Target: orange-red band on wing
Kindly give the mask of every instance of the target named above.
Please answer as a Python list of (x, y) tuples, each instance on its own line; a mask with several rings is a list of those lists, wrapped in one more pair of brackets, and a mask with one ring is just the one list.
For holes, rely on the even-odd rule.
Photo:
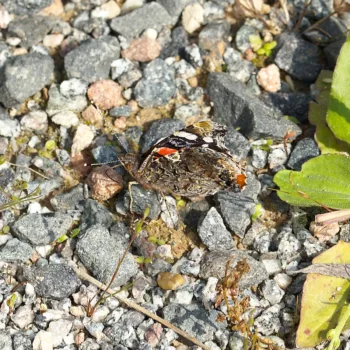
[(175, 153), (179, 152), (178, 151), (177, 149), (167, 148), (168, 147), (164, 147), (162, 148), (161, 148), (157, 150), (157, 154), (162, 155), (160, 156), (165, 156)]

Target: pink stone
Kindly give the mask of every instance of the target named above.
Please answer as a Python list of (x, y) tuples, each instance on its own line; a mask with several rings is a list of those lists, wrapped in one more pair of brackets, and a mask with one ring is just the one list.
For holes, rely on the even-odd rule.
[(89, 105), (82, 113), (82, 118), (89, 123), (93, 125), (98, 129), (100, 129), (103, 125), (103, 117), (100, 111), (97, 110), (93, 105)]
[(64, 35), (59, 33), (55, 33), (53, 34), (49, 34), (44, 37), (43, 42), (44, 46), (51, 48), (55, 48), (59, 46), (60, 46), (64, 39)]
[(155, 323), (149, 327), (145, 333), (145, 335), (144, 336), (146, 341), (154, 348), (158, 343), (161, 337), (162, 332), (163, 330), (162, 326), (158, 323)]
[(119, 84), (118, 84), (112, 80), (101, 80), (92, 84), (88, 89), (88, 95), (89, 99), (95, 103), (100, 108), (104, 110), (108, 110), (114, 107), (121, 106), (124, 102), (124, 100), (121, 93), (122, 89)]
[(279, 68), (274, 64), (272, 64), (262, 69), (261, 68), (257, 75), (257, 81), (260, 86), (266, 91), (271, 92), (276, 92), (280, 90), (281, 86), (280, 77), (280, 73)]
[(157, 40), (147, 37), (143, 37), (133, 40), (128, 48), (122, 51), (122, 57), (133, 61), (144, 62), (148, 62), (153, 60), (159, 56), (161, 51), (161, 47)]

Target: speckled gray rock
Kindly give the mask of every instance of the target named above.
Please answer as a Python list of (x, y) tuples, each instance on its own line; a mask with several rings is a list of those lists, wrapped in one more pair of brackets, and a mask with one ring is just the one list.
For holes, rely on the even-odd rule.
[(255, 68), (251, 61), (243, 59), (240, 52), (229, 46), (225, 51), (223, 57), (225, 62), (227, 66), (227, 71), (230, 75), (239, 80), (243, 82), (247, 82)]
[(260, 98), (264, 103), (270, 107), (275, 109), (281, 113), (285, 116), (290, 116), (295, 117), (298, 121), (303, 122), (307, 120), (308, 116), (309, 104), (312, 100), (312, 98), (310, 94), (299, 92), (293, 93), (265, 93), (260, 96)]
[(7, 112), (4, 108), (0, 106), (0, 135), (6, 137), (15, 137), (19, 136), (20, 132), (20, 124), (17, 119), (11, 119)]
[(155, 29), (159, 32), (164, 26), (170, 26), (173, 22), (172, 18), (164, 7), (158, 3), (154, 2), (146, 4), (139, 8), (130, 12), (123, 16), (120, 16), (112, 20), (110, 24), (112, 30), (123, 36), (129, 40), (140, 35), (145, 29), (151, 28)]
[[(80, 237), (76, 247), (76, 251), (80, 259), (86, 268), (91, 271), (94, 277), (101, 281), (110, 281), (111, 278), (115, 270), (119, 260), (124, 252), (125, 247), (121, 246), (115, 238), (106, 228), (100, 225), (94, 225), (87, 230), (84, 235)], [(138, 272), (138, 267), (133, 257), (130, 253), (127, 253), (126, 257), (122, 264), (116, 279), (113, 283), (113, 286), (119, 286), (124, 284)]]
[(221, 191), (223, 192), (218, 192), (215, 196), (216, 205), (224, 220), (226, 224), (232, 232), (239, 236), (239, 237), (243, 237), (247, 228), (251, 222), (251, 217), (254, 211), (256, 205), (253, 199), (248, 197), (244, 196), (244, 191), (240, 197), (235, 193)]
[(182, 54), (184, 50), (184, 49), (188, 44), (188, 37), (187, 33), (181, 25), (173, 30), (172, 29), (171, 38), (171, 42), (165, 45), (159, 57), (163, 59), (167, 58), (168, 57), (175, 57)]
[(202, 342), (213, 340), (215, 332), (220, 329), (224, 329), (226, 326), (226, 321), (222, 322), (217, 322), (217, 318), (220, 312), (212, 309), (208, 311), (201, 305), (196, 303), (189, 304), (191, 305), (170, 304), (163, 308), (164, 318), (176, 326), (185, 331), (197, 339)]
[(174, 132), (184, 128), (185, 124), (181, 120), (169, 119), (161, 119), (152, 123), (150, 127), (144, 134), (142, 138), (141, 145), (142, 143), (141, 153), (145, 152), (149, 149), (161, 138), (169, 136)]
[(83, 214), (81, 218), (80, 227), (80, 231), (84, 232), (89, 228), (94, 225), (99, 225), (107, 228), (111, 227), (114, 221), (112, 214), (108, 210), (108, 209), (101, 204), (96, 201), (92, 199), (88, 199), (85, 203)]
[(278, 45), (274, 52), (275, 56), (274, 60), (278, 67), (286, 72), (296, 79), (310, 83), (314, 82), (322, 68), (321, 59), (321, 51), (318, 46), (304, 40), (296, 33), (287, 33), (287, 32), (280, 35), (278, 39)]
[(23, 102), (27, 98), (31, 96), (50, 83), (52, 74), (54, 69), (54, 64), (53, 60), (50, 56), (37, 53), (30, 53), (25, 55), (15, 56), (8, 59), (0, 72), (0, 101), (8, 108)]
[(144, 77), (137, 84), (134, 90), (135, 98), (138, 103), (141, 107), (154, 107), (166, 105), (174, 95), (176, 90), (175, 83), (175, 71), (173, 67), (166, 64), (166, 62), (160, 59), (156, 59), (147, 65), (147, 66), (144, 70)]
[(118, 161), (118, 153), (115, 147), (113, 146), (105, 145), (103, 146), (99, 146), (95, 148), (92, 150), (92, 154), (96, 162), (101, 164), (108, 163), (117, 163)]
[(239, 131), (246, 137), (256, 139), (262, 138), (283, 139), (287, 131), (295, 132), (295, 137), (301, 133), (300, 128), (293, 123), (283, 118), (268, 107), (256, 96), (249, 91), (243, 83), (233, 78), (227, 73), (210, 73), (208, 81), (208, 89), (209, 95), (214, 105), (214, 116), (213, 120), (219, 123), (236, 128), (240, 127)]
[(223, 278), (225, 274), (226, 264), (232, 257), (230, 268), (234, 268), (234, 267), (238, 261), (243, 261), (241, 260), (245, 258), (250, 268), (249, 272), (243, 276), (239, 283), (239, 286), (241, 290), (255, 286), (259, 285), (260, 283), (268, 278), (268, 274), (264, 266), (259, 262), (250, 256), (247, 252), (238, 250), (232, 250), (228, 251), (222, 250), (214, 251), (207, 253), (201, 262), (201, 269), (199, 277), (206, 279), (210, 277)]
[(113, 61), (119, 58), (120, 54), (120, 47), (117, 38), (110, 36), (105, 36), (95, 40), (92, 39), (85, 41), (75, 49), (71, 51), (65, 56), (64, 63), (68, 78), (78, 78), (90, 83), (102, 79), (108, 78), (110, 71), (110, 66)]
[[(311, 2), (307, 9), (306, 16), (312, 19), (320, 19), (325, 17), (333, 12), (333, 1), (329, 0), (316, 0)], [(304, 10), (305, 3), (301, 0), (294, 0), (290, 2), (300, 11)]]
[(254, 35), (259, 35), (259, 30), (247, 24), (243, 24), (239, 29), (236, 34), (236, 36), (235, 40), (236, 46), (240, 52), (244, 54), (245, 53), (247, 49), (251, 47), (250, 45), (249, 36)]
[(189, 4), (193, 2), (193, 0), (178, 0), (174, 2), (173, 0), (157, 0), (157, 3), (161, 4), (168, 12), (169, 14), (177, 20), (181, 14), (184, 8)]
[(279, 333), (281, 327), (281, 323), (279, 317), (279, 313), (281, 309), (281, 306), (277, 304), (278, 305), (274, 305), (267, 309), (263, 311), (263, 313), (255, 319), (254, 324), (258, 332), (259, 332), (266, 336), (274, 334)]
[[(145, 189), (139, 185), (131, 185), (131, 193), (133, 200), (132, 211), (143, 216), (144, 211), (148, 205), (150, 208), (149, 217), (152, 219), (157, 219), (160, 214), (161, 210), (160, 199), (158, 193), (154, 191)], [(124, 197), (124, 205), (128, 210), (130, 206), (130, 195), (127, 191)]]
[(23, 350), (32, 350), (32, 342), (29, 337), (24, 334), (20, 333), (18, 333), (13, 336), (13, 343), (14, 349)]
[(306, 161), (319, 155), (320, 151), (316, 143), (313, 138), (304, 138), (298, 142), (293, 150), (287, 163), (288, 167), (294, 170), (301, 170), (301, 168), (302, 164), (306, 162)]
[(202, 242), (206, 245), (209, 251), (218, 250), (228, 250), (234, 248), (234, 243), (233, 238), (230, 232), (225, 227), (223, 219), (215, 208), (216, 207), (212, 207), (206, 214), (198, 226), (198, 233), (200, 237)]
[(198, 38), (198, 46), (203, 50), (218, 50), (218, 44), (223, 42), (227, 44), (229, 39), (231, 28), (230, 24), (226, 21), (221, 22), (211, 23), (203, 28), (200, 32)]
[(2, 0), (2, 3), (10, 13), (13, 13), (17, 15), (22, 15), (35, 13), (52, 4), (53, 0), (34, 0), (36, 1), (30, 0)]
[(131, 115), (132, 111), (132, 110), (131, 106), (125, 105), (126, 106), (115, 107), (110, 110), (109, 111), (109, 115), (113, 117), (122, 117), (120, 116), (128, 117)]
[(20, 46), (28, 49), (32, 46), (41, 42), (46, 34), (53, 28), (54, 22), (50, 17), (44, 16), (34, 15), (29, 16), (17, 18), (10, 22), (8, 29), (7, 36), (9, 38), (21, 38)]
[(50, 202), (55, 211), (63, 211), (74, 210), (82, 207), (84, 203), (84, 194), (83, 185), (79, 184), (68, 191), (60, 194), (56, 195), (50, 199)]
[(12, 341), (11, 336), (8, 331), (2, 330), (0, 332), (0, 346), (2, 350), (14, 350), (13, 346), (12, 345)]
[(224, 143), (225, 145), (231, 153), (233, 155), (238, 159), (241, 160), (245, 159), (247, 157), (250, 150), (251, 146), (248, 140), (238, 131), (234, 128), (230, 126), (227, 127), (227, 132), (224, 139)]
[(56, 85), (52, 85), (49, 91), (49, 98), (46, 111), (49, 116), (53, 116), (57, 114), (65, 111), (76, 112), (82, 112), (87, 106), (87, 99), (85, 95), (81, 95), (66, 97), (62, 95), (58, 86)]
[(33, 248), (28, 244), (24, 242), (19, 241), (19, 240), (15, 238), (7, 241), (5, 245), (1, 246), (0, 247), (0, 261), (11, 262), (27, 262), (31, 257), (34, 252)]
[(23, 216), (16, 221), (12, 227), (12, 229), (17, 237), (21, 240), (29, 243), (33, 245), (44, 245), (49, 244), (67, 232), (72, 227), (73, 221), (72, 217), (67, 214), (56, 212), (57, 213), (35, 214), (28, 214)]
[(65, 264), (55, 264), (51, 263), (46, 265), (37, 265), (23, 270), (23, 276), (25, 280), (30, 282), (34, 287), (37, 294), (43, 297), (61, 300), (70, 296), (78, 289), (81, 284), (81, 282), (72, 268)]

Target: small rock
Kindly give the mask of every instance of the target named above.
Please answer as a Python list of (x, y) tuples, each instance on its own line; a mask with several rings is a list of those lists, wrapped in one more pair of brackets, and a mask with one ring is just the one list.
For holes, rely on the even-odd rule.
[[(114, 273), (119, 260), (124, 252), (125, 247), (121, 247), (117, 240), (110, 233), (106, 228), (100, 225), (95, 225), (87, 229), (83, 236), (80, 237), (76, 247), (76, 251), (80, 259), (87, 269), (90, 270), (94, 277), (98, 279), (98, 280), (109, 281)], [(122, 264), (118, 274), (112, 285), (115, 287), (123, 285), (138, 272), (138, 267), (132, 255), (128, 252), (125, 259)], [(101, 252), (98, 254), (95, 252)]]
[[(86, 108), (87, 104), (87, 100), (85, 95), (79, 95), (68, 97), (63, 96), (60, 91), (57, 85), (52, 85), (49, 91), (49, 98), (46, 111), (49, 116), (52, 116), (58, 113), (65, 111), (74, 112), (78, 113), (82, 111)], [(64, 88), (65, 94), (67, 92)]]
[(120, 47), (117, 38), (113, 37), (107, 35), (95, 40), (92, 39), (85, 41), (79, 46), (68, 53), (64, 59), (64, 63), (68, 78), (78, 78), (84, 80), (89, 83), (102, 79), (108, 78), (111, 64), (114, 60), (118, 58), (120, 54)]
[(263, 258), (261, 260), (265, 268), (269, 275), (274, 275), (277, 273), (282, 272), (282, 268), (281, 263), (279, 259), (273, 259)]
[(288, 274), (284, 273), (278, 273), (274, 278), (274, 280), (277, 284), (282, 290), (286, 290), (292, 282), (293, 279)]
[(163, 330), (163, 328), (160, 323), (155, 323), (149, 327), (146, 331), (144, 337), (148, 344), (149, 343), (152, 347), (152, 348), (156, 347), (159, 342), (160, 341)]
[(51, 119), (55, 124), (60, 125), (68, 129), (69, 128), (70, 128), (73, 126), (77, 126), (79, 123), (79, 119), (77, 115), (73, 112), (69, 111), (64, 111), (54, 115)]
[(189, 103), (191, 104), (186, 104), (176, 105), (176, 109), (174, 115), (174, 119), (177, 119), (181, 121), (186, 125), (190, 125), (199, 120), (202, 119), (202, 112), (201, 108), (198, 104), (194, 103)]
[(55, 34), (50, 34), (45, 36), (43, 40), (44, 47), (53, 48), (59, 47), (64, 39), (64, 35), (59, 33), (53, 33)]
[(68, 191), (57, 195), (55, 195), (51, 198), (50, 203), (54, 210), (57, 211), (67, 211), (74, 210), (82, 208), (82, 207), (84, 203), (84, 196), (83, 185), (79, 184)]
[(204, 21), (204, 10), (202, 6), (198, 3), (196, 2), (194, 3), (189, 5), (184, 8), (182, 15), (182, 24), (185, 30), (190, 34), (194, 32), (198, 29), (200, 28)]
[(75, 78), (72, 79), (63, 81), (60, 85), (60, 93), (61, 93), (63, 97), (70, 98), (81, 95), (85, 95), (87, 91), (88, 85), (84, 80), (83, 80)]
[[(30, 53), (25, 55), (15, 56), (7, 59), (2, 72), (2, 78), (0, 84), (0, 102), (2, 102), (6, 108), (11, 107), (23, 102), (27, 98), (34, 94), (50, 83), (52, 74), (54, 69), (54, 63), (51, 57), (37, 53)], [(24, 80), (23, 77), (27, 77)]]
[(320, 151), (316, 143), (313, 138), (304, 138), (297, 143), (291, 154), (287, 163), (288, 167), (294, 170), (301, 170), (301, 168), (302, 164), (306, 162), (306, 161), (319, 155)]
[(274, 305), (269, 308), (265, 310), (264, 310), (262, 314), (256, 318), (255, 317), (254, 325), (257, 329), (257, 331), (267, 336), (278, 333), (280, 331), (281, 325), (279, 317), (280, 308), (282, 308), (278, 305)]
[(82, 118), (87, 122), (92, 125), (93, 125), (98, 129), (102, 128), (103, 124), (103, 116), (101, 112), (92, 105), (89, 105), (82, 113)]
[(4, 6), (0, 6), (0, 28), (3, 29), (7, 29), (8, 25), (12, 19), (10, 15)]
[(239, 29), (236, 34), (235, 41), (237, 49), (243, 54), (245, 54), (247, 50), (251, 48), (251, 46), (249, 38), (251, 35), (259, 35), (259, 30), (255, 28), (248, 24), (243, 24)]
[(93, 18), (97, 18), (106, 19), (110, 20), (120, 15), (121, 10), (117, 3), (113, 0), (107, 1), (109, 2), (104, 3), (100, 6), (95, 8), (91, 13), (91, 17)]
[(274, 169), (284, 165), (287, 161), (288, 157), (289, 156), (291, 147), (290, 144), (282, 145), (284, 144), (280, 144), (276, 145), (272, 145), (270, 148), (270, 152), (268, 156), (268, 161), (270, 169)]
[(13, 13), (17, 15), (24, 15), (36, 13), (52, 4), (53, 0), (37, 0), (34, 2), (28, 1), (24, 2), (21, 0), (2, 0), (2, 3), (10, 13)]
[(110, 110), (109, 111), (109, 115), (113, 117), (128, 117), (131, 115), (132, 111), (132, 107), (127, 105), (124, 106), (116, 107), (115, 107)]
[(278, 304), (282, 299), (284, 295), (284, 291), (280, 288), (274, 280), (268, 280), (263, 283), (262, 290), (262, 292), (266, 300), (268, 300), (272, 306), (273, 305)]
[(247, 60), (245, 60), (241, 57), (241, 53), (233, 48), (229, 46), (225, 51), (223, 58), (227, 66), (227, 70), (231, 76), (245, 83), (248, 81), (254, 69), (253, 64)]
[(52, 334), (53, 333), (42, 330), (40, 330), (35, 336), (33, 343), (33, 350), (53, 350), (53, 339)]
[(203, 28), (200, 32), (198, 38), (198, 44), (201, 50), (205, 50), (217, 52), (221, 56), (227, 45), (229, 36), (231, 35), (231, 27), (228, 22), (224, 21), (225, 22), (220, 22), (210, 23)]
[(94, 102), (97, 106), (103, 110), (107, 110), (121, 105), (124, 101), (121, 94), (122, 89), (119, 85), (112, 80), (100, 80), (89, 86), (88, 92), (88, 96), (90, 100)]
[(38, 133), (38, 134), (42, 134), (46, 132), (48, 127), (48, 121), (47, 114), (43, 111), (32, 111), (24, 116), (21, 120), (21, 125), (24, 130), (26, 130)]
[(75, 135), (73, 139), (72, 150), (72, 154), (73, 156), (78, 153), (90, 146), (91, 143), (94, 138), (94, 134), (90, 127), (84, 124), (80, 124), (77, 129)]
[(200, 223), (198, 227), (198, 233), (203, 243), (207, 246), (210, 251), (221, 249), (224, 250), (228, 250), (234, 247), (234, 242), (232, 236), (225, 226), (222, 218), (215, 208), (216, 207), (212, 207), (208, 212), (204, 218)]
[[(8, 146), (9, 143), (7, 138), (3, 137), (0, 137), (0, 155), (4, 155), (6, 153)], [(2, 123), (0, 118), (0, 130), (2, 127)]]
[(201, 56), (201, 53), (199, 47), (195, 44), (193, 44), (189, 46), (186, 46), (184, 50), (185, 52), (185, 57), (187, 61), (188, 61), (194, 66), (199, 68), (203, 66), (203, 60)]
[(199, 277), (204, 279), (208, 279), (209, 277), (224, 278), (226, 266), (227, 263), (230, 259), (231, 263), (230, 268), (234, 269), (234, 268), (238, 261), (246, 260), (250, 268), (248, 273), (243, 275), (241, 280), (239, 282), (239, 286), (240, 290), (242, 290), (258, 285), (265, 280), (269, 278), (266, 270), (262, 264), (254, 259), (246, 252), (238, 250), (232, 250), (228, 251), (222, 250), (217, 251), (208, 252), (201, 262), (201, 269)]
[(59, 237), (66, 233), (71, 227), (73, 223), (73, 218), (69, 215), (57, 212), (58, 213), (36, 214), (32, 214), (24, 215), (15, 222), (12, 228), (17, 237), (24, 241), (28, 242), (33, 245), (42, 245), (49, 244)]
[(137, 84), (134, 90), (136, 100), (141, 107), (154, 107), (166, 105), (174, 95), (176, 90), (175, 83), (175, 73), (174, 68), (169, 66), (163, 60), (157, 59), (147, 65), (147, 66), (144, 70), (144, 77)]
[(181, 78), (182, 79), (187, 79), (196, 75), (196, 71), (192, 65), (191, 65), (186, 61), (182, 59), (179, 61), (174, 63), (174, 69), (175, 67), (177, 77)]
[(33, 248), (28, 244), (24, 242), (22, 242), (15, 238), (11, 239), (9, 239), (5, 244), (0, 246), (0, 261), (9, 262), (27, 262), (32, 256), (34, 252)]
[(142, 37), (132, 41), (127, 49), (122, 51), (122, 58), (128, 59), (132, 61), (145, 62), (153, 61), (155, 59), (159, 56), (161, 51), (161, 47), (157, 40), (146, 37)]
[(134, 63), (127, 59), (122, 58), (120, 59), (114, 60), (111, 64), (111, 75), (113, 80), (117, 79), (118, 78), (123, 74), (133, 69), (134, 67)]
[(111, 146), (107, 145), (109, 146), (99, 146), (93, 149), (91, 152), (94, 158), (97, 163), (118, 163), (118, 153), (115, 147)]
[(160, 287), (165, 290), (175, 290), (177, 289), (185, 283), (185, 280), (182, 275), (178, 274), (174, 274), (169, 272), (162, 272), (158, 274), (157, 282)]
[(110, 24), (112, 30), (120, 34), (124, 37), (129, 40), (139, 36), (145, 29), (152, 28), (160, 32), (163, 27), (167, 26), (172, 24), (172, 18), (162, 5), (156, 2), (152, 2), (146, 4), (139, 8), (131, 12), (113, 19)]
[(279, 37), (275, 58), (275, 62), (279, 68), (285, 71), (293, 77), (302, 81), (313, 83), (317, 78), (319, 73), (322, 68), (321, 61), (321, 50), (316, 46), (304, 40), (296, 33), (284, 33)]
[(56, 300), (61, 300), (70, 296), (78, 289), (81, 284), (81, 282), (71, 267), (63, 263), (57, 264), (52, 263), (48, 265), (42, 265), (38, 264), (29, 268), (24, 269), (23, 273), (23, 277), (33, 285), (37, 294), (42, 297), (55, 299)]
[(257, 81), (260, 86), (266, 91), (271, 92), (275, 92), (279, 91), (281, 87), (280, 76), (280, 72), (278, 67), (275, 64), (271, 64), (261, 69), (260, 69), (257, 75)]
[(24, 305), (19, 307), (16, 311), (11, 317), (12, 322), (14, 322), (18, 327), (22, 329), (25, 328), (31, 324), (34, 320), (34, 313), (31, 305)]
[(64, 320), (59, 320), (50, 322), (48, 330), (51, 332), (53, 338), (53, 342), (54, 348), (60, 346), (64, 341), (66, 344), (65, 340), (73, 326), (73, 322), (69, 320), (66, 320), (62, 319)]
[[(315, 0), (310, 5), (306, 14), (306, 16), (311, 18), (314, 19), (321, 19), (328, 16), (329, 15), (334, 11), (333, 6), (333, 1), (325, 0), (326, 1)], [(300, 11), (302, 11), (304, 7), (304, 4), (302, 0), (295, 0), (291, 3)]]
[(8, 114), (6, 110), (4, 108), (0, 107), (0, 135), (6, 137), (18, 137), (21, 131), (20, 124), (17, 119), (11, 119)]
[[(164, 59), (168, 57), (175, 57), (179, 55), (184, 49), (188, 44), (188, 40), (186, 32), (182, 26), (180, 26), (173, 29), (171, 35), (171, 41), (165, 45), (161, 53), (160, 58)], [(172, 8), (174, 4), (171, 0)]]
[(101, 201), (105, 201), (111, 198), (116, 194), (120, 192), (123, 188), (123, 181), (121, 176), (112, 168), (106, 165), (96, 168), (94, 168), (87, 179), (87, 182), (91, 190), (91, 197), (96, 200)]

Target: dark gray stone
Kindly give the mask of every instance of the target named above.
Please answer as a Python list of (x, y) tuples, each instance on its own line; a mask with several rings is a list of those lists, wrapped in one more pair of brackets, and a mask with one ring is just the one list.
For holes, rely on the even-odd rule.
[(310, 94), (303, 93), (299, 92), (293, 93), (265, 93), (260, 96), (260, 99), (267, 105), (272, 108), (274, 108), (285, 116), (290, 116), (295, 117), (298, 121), (303, 122), (307, 120), (308, 116), (309, 104), (312, 100), (312, 98)]
[(106, 228), (110, 228), (114, 221), (112, 214), (108, 210), (108, 209), (96, 201), (91, 199), (87, 199), (85, 203), (84, 210), (81, 219), (80, 225), (80, 229), (82, 233), (94, 225), (99, 225)]
[(131, 106), (125, 105), (126, 106), (115, 107), (109, 110), (109, 115), (113, 117), (122, 117), (120, 116), (129, 117), (131, 114), (132, 110)]
[(314, 82), (317, 79), (318, 75), (322, 68), (321, 59), (321, 51), (319, 47), (302, 39), (297, 33), (287, 33), (287, 32), (280, 35), (278, 39), (278, 45), (274, 52), (275, 56), (274, 60), (278, 67), (286, 72), (296, 79), (310, 83)]
[(42, 297), (55, 299), (57, 300), (61, 300), (70, 296), (81, 286), (81, 282), (72, 268), (65, 264), (55, 264), (51, 263), (46, 265), (37, 265), (30, 268), (25, 268), (23, 271), (23, 275), (24, 279), (34, 285), (35, 290), (38, 295)]
[(45, 35), (49, 33), (53, 26), (54, 22), (51, 18), (46, 16), (32, 15), (32, 16), (16, 18), (15, 20), (11, 21), (8, 27), (7, 38), (17, 37), (21, 39), (20, 46), (28, 49), (28, 48), (39, 43), (43, 40)]
[(120, 47), (117, 38), (110, 36), (105, 36), (98, 39), (85, 41), (75, 49), (71, 51), (65, 56), (64, 63), (68, 78), (78, 78), (90, 83), (101, 79), (105, 79), (109, 77), (111, 63), (120, 57)]
[(171, 119), (161, 119), (152, 123), (150, 127), (144, 134), (142, 138), (141, 145), (142, 145), (141, 149), (141, 153), (144, 153), (154, 145), (159, 139), (170, 136), (172, 134), (176, 131), (183, 129), (185, 125), (181, 120)]
[(198, 233), (201, 240), (207, 247), (209, 251), (218, 250), (228, 250), (234, 248), (234, 242), (231, 234), (225, 227), (223, 219), (215, 208), (216, 207), (212, 207), (206, 214), (202, 221), (198, 224)]
[(226, 265), (229, 260), (231, 261), (230, 268), (234, 269), (238, 261), (243, 261), (241, 260), (245, 258), (250, 268), (248, 273), (243, 275), (239, 283), (239, 287), (241, 290), (251, 288), (252, 286), (256, 286), (268, 278), (268, 274), (264, 266), (259, 262), (250, 256), (246, 251), (236, 250), (224, 251), (226, 250), (221, 250), (217, 251), (214, 251), (207, 253), (201, 262), (201, 270), (199, 276), (201, 278), (208, 279), (209, 277), (224, 278), (225, 274)]
[(73, 220), (71, 216), (67, 214), (56, 212), (57, 213), (31, 214), (24, 215), (16, 221), (12, 227), (12, 229), (16, 236), (21, 240), (29, 243), (34, 246), (39, 245), (46, 245), (51, 243), (64, 234), (73, 226)]
[(13, 13), (17, 15), (22, 15), (36, 13), (52, 4), (53, 0), (34, 0), (36, 1), (30, 0), (2, 0), (2, 3), (10, 13)]
[(184, 52), (184, 58), (189, 62), (195, 67), (199, 67), (199, 68), (203, 66), (203, 61), (199, 47), (194, 43), (193, 44), (185, 47)]
[(5, 64), (1, 69), (0, 74), (0, 101), (7, 108), (11, 107), (23, 102), (27, 98), (34, 94), (50, 83), (52, 74), (54, 69), (54, 63), (51, 57), (37, 53), (31, 53), (23, 55), (15, 56), (8, 59)]
[(174, 95), (176, 90), (175, 81), (175, 71), (173, 67), (166, 64), (166, 62), (160, 59), (156, 59), (147, 65), (147, 66), (144, 70), (144, 77), (137, 84), (134, 90), (135, 98), (138, 103), (141, 107), (154, 107), (166, 105)]
[(185, 208), (185, 210), (180, 212), (180, 214), (183, 218), (183, 220), (186, 226), (195, 230), (196, 230), (201, 219), (204, 217), (205, 213), (209, 211), (210, 207), (210, 205), (206, 199), (200, 201), (194, 202), (188, 202)]
[[(188, 36), (186, 32), (182, 26), (180, 26), (173, 29), (171, 36), (171, 42), (164, 47), (159, 57), (162, 59), (164, 59), (168, 57), (175, 57), (181, 55), (183, 55), (184, 48), (188, 45)], [(172, 0), (169, 1), (173, 2)]]
[(254, 139), (269, 138), (282, 140), (287, 131), (295, 132), (295, 137), (302, 133), (298, 126), (276, 114), (272, 109), (268, 107), (256, 96), (249, 91), (243, 83), (233, 78), (228, 73), (210, 73), (207, 86), (210, 98), (214, 104), (214, 116), (213, 120), (217, 122), (239, 130), (245, 137)]
[(55, 211), (66, 211), (70, 210), (81, 209), (83, 206), (85, 200), (84, 197), (84, 192), (83, 185), (79, 184), (67, 192), (59, 194), (51, 198), (50, 202)]
[(139, 8), (128, 13), (123, 16), (119, 16), (113, 19), (110, 24), (112, 30), (123, 36), (129, 40), (139, 36), (145, 29), (152, 28), (159, 32), (164, 26), (170, 26), (173, 22), (172, 18), (167, 11), (163, 6), (155, 2), (150, 3), (146, 4)]
[[(149, 218), (153, 219), (157, 219), (159, 215), (161, 210), (160, 203), (160, 199), (158, 193), (154, 191), (145, 189), (139, 185), (132, 185), (131, 188), (132, 201), (133, 203), (132, 207), (132, 211), (138, 214), (143, 215), (144, 211), (148, 205), (150, 208)], [(124, 206), (129, 209), (130, 205), (130, 195), (127, 191), (124, 197)]]
[(215, 196), (216, 205), (224, 220), (229, 229), (233, 232), (240, 237), (244, 236), (246, 230), (251, 222), (251, 217), (254, 211), (256, 205), (253, 199), (248, 197), (244, 196), (244, 191), (241, 196), (231, 192), (218, 192)]
[(227, 71), (230, 75), (239, 80), (243, 82), (247, 82), (255, 68), (251, 61), (243, 59), (240, 52), (229, 46), (226, 50), (223, 56), (225, 63), (227, 66)]
[(341, 49), (346, 40), (346, 36), (341, 36), (340, 38), (328, 44), (323, 50), (324, 53), (326, 57), (327, 63), (330, 69), (334, 69), (335, 66)]
[(15, 171), (11, 168), (3, 168), (5, 169), (0, 169), (0, 184), (1, 188), (5, 188), (14, 180), (15, 176)]
[(34, 252), (33, 248), (28, 244), (24, 242), (19, 241), (19, 240), (15, 238), (7, 241), (5, 245), (1, 246), (0, 247), (0, 261), (11, 262), (27, 262), (31, 257)]
[[(318, 20), (323, 18), (331, 14), (334, 10), (333, 5), (333, 1), (331, 0), (315, 0), (310, 3), (310, 6), (307, 7), (306, 17), (314, 20)], [(289, 0), (299, 11), (303, 11), (305, 4), (303, 0)]]
[(320, 151), (316, 143), (313, 138), (306, 138), (299, 141), (293, 150), (287, 163), (288, 167), (294, 170), (301, 170), (301, 168), (302, 164), (306, 162), (306, 161), (319, 155)]
[(209, 51), (214, 50), (218, 50), (218, 43), (223, 42), (228, 43), (229, 36), (231, 35), (231, 25), (226, 21), (221, 22), (211, 23), (205, 26), (200, 32), (198, 38), (198, 45), (200, 49)]
[(224, 143), (225, 145), (228, 149), (237, 159), (242, 160), (246, 158), (247, 157), (250, 150), (251, 146), (248, 140), (238, 131), (234, 128), (230, 126), (227, 127), (227, 132), (224, 139)]
[[(113, 235), (104, 227), (100, 225), (94, 225), (87, 230), (84, 235), (80, 237), (76, 247), (76, 251), (80, 259), (86, 268), (92, 273), (94, 277), (101, 281), (109, 282), (117, 266), (117, 265), (125, 250), (125, 246), (120, 244), (120, 240), (116, 239), (114, 233)], [(130, 253), (127, 253), (126, 257), (122, 264), (115, 280), (112, 285), (114, 287), (123, 285), (138, 272), (138, 267), (133, 257)]]
[(95, 148), (91, 152), (96, 162), (101, 164), (108, 163), (118, 163), (118, 153), (115, 147), (107, 145), (108, 146), (99, 146)]
[(172, 17), (175, 17), (175, 23), (181, 14), (184, 8), (189, 4), (193, 2), (193, 0), (179, 0), (175, 1), (171, 0), (157, 0), (157, 3), (161, 4), (168, 12)]
[(216, 310), (206, 310), (202, 305), (195, 303), (188, 305), (170, 304), (163, 308), (164, 318), (174, 325), (187, 332), (192, 336), (202, 342), (213, 340), (215, 332), (220, 329), (224, 329), (227, 325), (226, 321), (222, 322), (217, 322), (217, 318), (220, 313)]

